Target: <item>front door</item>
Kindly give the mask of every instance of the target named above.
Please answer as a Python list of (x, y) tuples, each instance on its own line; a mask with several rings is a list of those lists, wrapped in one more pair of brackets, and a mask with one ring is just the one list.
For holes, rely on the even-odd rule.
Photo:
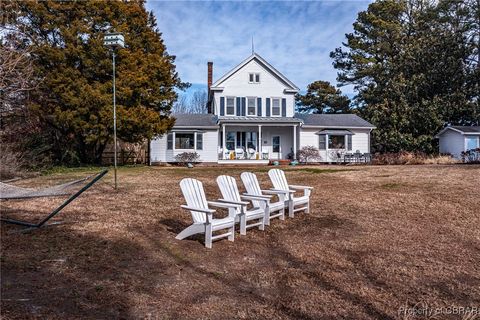
[(277, 136), (272, 136), (272, 159), (281, 159), (281, 143), (280, 136), (276, 135)]

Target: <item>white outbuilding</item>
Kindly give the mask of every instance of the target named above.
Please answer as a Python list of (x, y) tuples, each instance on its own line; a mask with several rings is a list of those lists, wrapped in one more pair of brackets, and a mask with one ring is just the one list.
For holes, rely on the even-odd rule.
[(439, 132), (435, 137), (439, 139), (439, 152), (443, 154), (450, 154), (457, 159), (461, 159), (461, 153), (465, 151), (480, 148), (480, 126), (448, 126)]

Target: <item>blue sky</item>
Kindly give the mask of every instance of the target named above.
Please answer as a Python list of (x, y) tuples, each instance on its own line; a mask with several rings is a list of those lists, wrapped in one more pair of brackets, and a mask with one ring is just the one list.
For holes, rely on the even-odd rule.
[[(202, 88), (206, 88), (207, 61), (214, 61), (214, 81), (239, 63), (251, 54), (251, 38), (254, 38), (255, 51), (263, 57), (304, 91), (307, 85), (316, 80), (327, 80), (336, 85), (336, 71), (328, 54), (345, 40), (345, 33), (352, 32), (352, 24), (356, 19), (358, 12), (366, 9), (370, 1), (358, 0), (346, 1), (241, 1), (147, 1), (146, 8), (153, 11), (169, 53), (176, 56), (176, 66), (182, 80), (192, 83), (189, 93)], [(354, 90), (350, 87), (345, 87), (341, 90), (350, 96)]]

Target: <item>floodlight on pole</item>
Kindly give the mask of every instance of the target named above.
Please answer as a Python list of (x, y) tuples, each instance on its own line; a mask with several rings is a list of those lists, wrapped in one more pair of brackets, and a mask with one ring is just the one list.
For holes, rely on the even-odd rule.
[(104, 46), (111, 48), (112, 52), (113, 77), (113, 117), (114, 139), (114, 179), (115, 189), (117, 189), (117, 144), (116, 123), (116, 101), (115, 90), (116, 92), (115, 85), (115, 49), (120, 48), (125, 48), (124, 37), (121, 33), (109, 33), (104, 35)]

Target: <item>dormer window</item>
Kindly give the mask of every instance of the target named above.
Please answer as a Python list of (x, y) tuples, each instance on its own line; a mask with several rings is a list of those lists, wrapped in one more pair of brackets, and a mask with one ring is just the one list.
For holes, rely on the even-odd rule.
[(260, 83), (260, 73), (249, 73), (249, 83)]

